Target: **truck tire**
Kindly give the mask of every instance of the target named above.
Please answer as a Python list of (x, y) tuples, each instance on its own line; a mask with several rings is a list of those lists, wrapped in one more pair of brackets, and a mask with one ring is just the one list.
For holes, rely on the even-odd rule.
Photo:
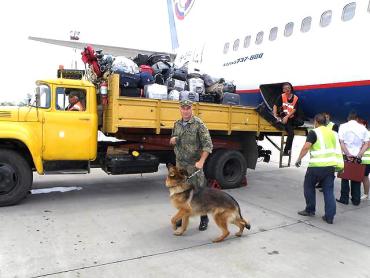
[(216, 159), (217, 161), (217, 157), (225, 150), (217, 150), (210, 154), (205, 163), (204, 168), (204, 173), (206, 178), (209, 179), (213, 179), (215, 178), (213, 168), (214, 170), (215, 164)]
[(215, 156), (214, 163), (212, 171), (213, 172), (213, 176), (219, 184), (222, 189), (228, 189), (240, 187), (244, 178), (246, 174), (246, 167), (247, 169), (246, 161), (243, 155), (239, 151), (233, 150), (223, 150)]
[(0, 206), (5, 206), (14, 205), (18, 203), (27, 196), (29, 190), (31, 189), (33, 180), (32, 170), (30, 166), (24, 158), (18, 153), (14, 151), (10, 150), (0, 150)]

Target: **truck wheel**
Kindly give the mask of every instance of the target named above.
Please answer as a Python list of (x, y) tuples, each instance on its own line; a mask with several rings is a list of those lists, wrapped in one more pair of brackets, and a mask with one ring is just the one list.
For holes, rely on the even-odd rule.
[(243, 155), (239, 151), (233, 150), (225, 150), (221, 151), (220, 155), (217, 155), (214, 163), (213, 172), (214, 177), (220, 185), (222, 189), (228, 189), (240, 187), (244, 178), (246, 174), (246, 161)]
[(12, 205), (16, 204), (26, 197), (28, 192), (32, 186), (33, 178), (32, 171), (29, 165), (25, 159), (18, 153), (14, 151), (10, 150), (0, 150), (0, 206), (5, 206)]
[(218, 158), (217, 157), (225, 150), (217, 150), (210, 154), (205, 163), (204, 168), (204, 173), (206, 178), (209, 179), (215, 179), (214, 172), (215, 163)]

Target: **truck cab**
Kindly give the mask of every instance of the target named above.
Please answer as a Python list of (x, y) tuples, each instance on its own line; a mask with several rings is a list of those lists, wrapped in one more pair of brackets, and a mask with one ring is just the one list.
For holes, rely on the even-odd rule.
[[(94, 160), (97, 152), (97, 115), (96, 90), (93, 84), (87, 81), (60, 78), (53, 80), (40, 80), (36, 82), (35, 96), (28, 107), (0, 107), (0, 205), (7, 205), (15, 203), (24, 198), (32, 184), (32, 170), (36, 170), (38, 174), (44, 174), (50, 172), (75, 171), (88, 173), (89, 169), (89, 161)], [(71, 111), (67, 109), (71, 92), (79, 95), (80, 101), (84, 106), (83, 111)]]

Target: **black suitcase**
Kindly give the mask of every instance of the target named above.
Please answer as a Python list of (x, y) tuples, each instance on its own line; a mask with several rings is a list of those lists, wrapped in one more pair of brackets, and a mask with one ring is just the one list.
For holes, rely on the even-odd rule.
[(141, 97), (141, 89), (139, 88), (130, 88), (120, 87), (120, 96), (131, 97)]
[(120, 78), (120, 87), (131, 88), (137, 88), (139, 84), (140, 80), (140, 74), (135, 74), (123, 72), (119, 72)]
[(137, 158), (129, 154), (123, 154), (107, 155), (105, 159), (103, 168), (107, 173), (115, 175), (116, 174), (123, 174), (146, 173), (152, 173), (158, 171), (159, 159), (155, 156), (151, 154), (145, 153), (141, 153)]
[(218, 95), (216, 94), (200, 94), (199, 97), (199, 102), (214, 103), (220, 103), (220, 99)]
[(265, 103), (262, 103), (257, 106), (256, 110), (261, 116), (275, 127), (280, 130), (284, 130), (285, 128), (285, 126), (274, 117), (273, 112), (269, 109)]
[(231, 105), (240, 105), (240, 96), (239, 94), (231, 93), (224, 93), (223, 97), (222, 104)]

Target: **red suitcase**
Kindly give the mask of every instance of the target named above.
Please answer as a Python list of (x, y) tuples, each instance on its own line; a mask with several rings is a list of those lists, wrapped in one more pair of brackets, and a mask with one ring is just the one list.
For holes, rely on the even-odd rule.
[(345, 161), (344, 164), (344, 169), (343, 171), (338, 173), (338, 177), (344, 179), (360, 182), (362, 181), (364, 176), (366, 165), (361, 164), (352, 162), (349, 162)]

